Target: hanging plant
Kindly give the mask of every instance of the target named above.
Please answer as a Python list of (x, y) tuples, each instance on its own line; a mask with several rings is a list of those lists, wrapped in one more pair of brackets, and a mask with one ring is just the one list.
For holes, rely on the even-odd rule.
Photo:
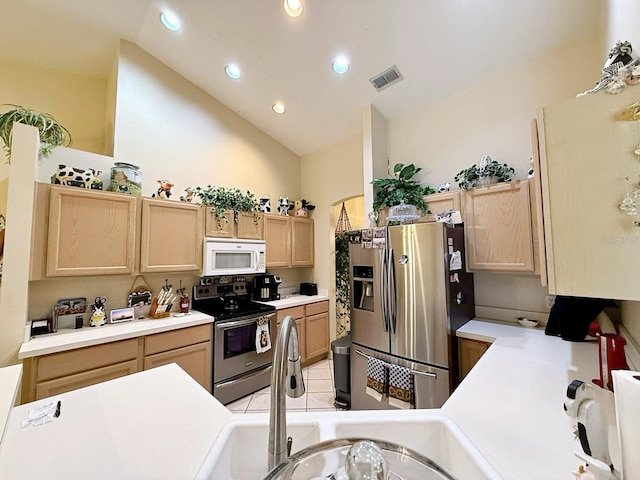
[(21, 106), (10, 104), (5, 104), (1, 106), (9, 106), (14, 108), (0, 115), (0, 137), (4, 142), (4, 147), (7, 157), (7, 163), (10, 163), (11, 157), (12, 132), (14, 123), (20, 123), (38, 128), (39, 133), (40, 145), (39, 155), (44, 159), (49, 156), (53, 147), (62, 145), (66, 146), (70, 146), (72, 142), (71, 136), (68, 130), (54, 119), (49, 113), (36, 113), (27, 108)]
[(515, 172), (514, 168), (505, 163), (501, 164), (487, 155), (482, 157), (478, 165), (475, 164), (468, 168), (459, 172), (454, 178), (461, 189), (467, 190), (476, 186), (482, 186), (494, 183), (509, 181), (514, 177)]
[(207, 187), (195, 187), (194, 192), (202, 205), (210, 207), (214, 213), (218, 228), (222, 228), (227, 221), (224, 211), (233, 210), (233, 222), (238, 223), (238, 212), (254, 212), (254, 222), (257, 226), (259, 219), (259, 204), (254, 195), (249, 191), (243, 192), (239, 189), (235, 188), (228, 188), (208, 185)]
[(409, 205), (413, 205), (424, 214), (429, 213), (428, 208), (422, 197), (436, 192), (429, 186), (423, 187), (416, 181), (411, 178), (422, 169), (412, 164), (405, 165), (401, 163), (397, 163), (393, 168), (392, 178), (375, 179), (370, 183), (379, 189), (376, 194), (373, 205), (373, 209), (376, 213), (384, 208), (399, 205), (403, 202)]
[(340, 338), (346, 335), (350, 332), (350, 299), (351, 297), (349, 275), (349, 232), (343, 232), (341, 233), (336, 233), (335, 240), (335, 270), (336, 306), (336, 338)]

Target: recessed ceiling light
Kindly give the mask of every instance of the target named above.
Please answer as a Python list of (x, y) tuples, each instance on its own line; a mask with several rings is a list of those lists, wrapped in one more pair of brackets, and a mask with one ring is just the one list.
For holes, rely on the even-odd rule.
[(181, 23), (179, 17), (173, 13), (168, 11), (166, 12), (162, 12), (160, 16), (161, 21), (164, 26), (168, 29), (172, 31), (176, 31), (180, 29)]
[(332, 68), (334, 72), (338, 74), (342, 74), (346, 73), (349, 69), (350, 66), (349, 61), (345, 56), (339, 56), (334, 59), (334, 60), (332, 64)]
[(282, 103), (278, 102), (272, 105), (272, 110), (277, 114), (283, 114), (286, 112), (286, 108), (285, 107)]
[(235, 80), (236, 79), (240, 78), (241, 74), (239, 67), (235, 64), (230, 64), (225, 67), (225, 73), (231, 78)]
[(292, 17), (298, 17), (302, 12), (303, 8), (301, 0), (284, 0), (283, 3), (285, 12)]

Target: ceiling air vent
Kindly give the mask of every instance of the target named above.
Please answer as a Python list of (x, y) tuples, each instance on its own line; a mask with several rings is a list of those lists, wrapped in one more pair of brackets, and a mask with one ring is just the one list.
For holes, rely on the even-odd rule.
[(375, 76), (369, 80), (377, 91), (380, 91), (400, 81), (404, 78), (395, 64), (393, 66), (381, 73)]

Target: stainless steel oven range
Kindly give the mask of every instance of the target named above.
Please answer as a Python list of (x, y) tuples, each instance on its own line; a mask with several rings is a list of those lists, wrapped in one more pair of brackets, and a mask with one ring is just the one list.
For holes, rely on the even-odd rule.
[(229, 403), (269, 385), (273, 355), (273, 348), (258, 354), (256, 348), (256, 336), (259, 322), (266, 321), (272, 340), (276, 332), (276, 316), (275, 307), (251, 301), (248, 282), (241, 281), (230, 282), (230, 277), (203, 277), (193, 289), (193, 309), (214, 316), (213, 330), (212, 377), (212, 394), (223, 404)]

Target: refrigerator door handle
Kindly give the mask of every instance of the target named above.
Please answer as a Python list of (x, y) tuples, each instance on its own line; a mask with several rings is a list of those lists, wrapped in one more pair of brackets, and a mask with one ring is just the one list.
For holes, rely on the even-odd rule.
[(384, 332), (388, 332), (388, 318), (387, 299), (386, 276), (386, 250), (380, 250), (381, 259), (380, 266), (381, 264), (379, 280), (380, 287), (379, 289), (381, 297), (381, 305), (382, 313), (381, 317), (383, 329)]
[[(412, 375), (427, 376), (425, 377), (437, 378), (437, 374), (432, 372), (427, 372), (411, 369), (409, 369), (409, 371)], [(357, 349), (356, 348), (355, 353), (361, 356), (366, 358), (367, 360), (371, 358), (375, 358), (376, 357), (371, 357)], [(391, 366), (391, 364), (387, 362), (382, 361), (383, 365), (387, 368)]]
[(388, 307), (389, 328), (394, 335), (396, 333), (397, 319), (396, 289), (395, 274), (395, 267), (393, 258), (393, 249), (388, 249), (388, 256), (387, 266), (388, 272), (387, 274), (388, 278)]

